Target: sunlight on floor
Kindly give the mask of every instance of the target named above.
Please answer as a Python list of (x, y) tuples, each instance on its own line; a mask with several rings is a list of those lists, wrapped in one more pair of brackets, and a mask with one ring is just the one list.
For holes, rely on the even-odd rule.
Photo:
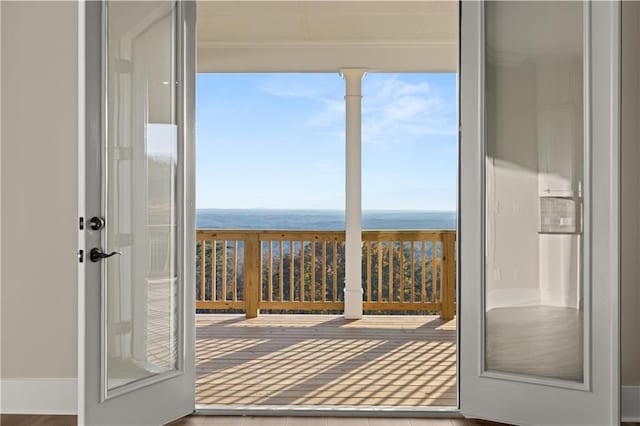
[(197, 367), (196, 396), (198, 405), (291, 405), (390, 406), (456, 406), (456, 321), (443, 322), (436, 316), (368, 316), (358, 321), (346, 321), (338, 315), (265, 315), (247, 321), (242, 315), (205, 315), (197, 314), (196, 363)]

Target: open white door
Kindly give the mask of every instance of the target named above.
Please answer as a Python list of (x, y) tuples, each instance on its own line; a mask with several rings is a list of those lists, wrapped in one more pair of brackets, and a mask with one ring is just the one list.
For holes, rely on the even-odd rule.
[(79, 6), (80, 36), (80, 119), (80, 182), (79, 365), (79, 425), (160, 425), (191, 413), (195, 406), (194, 322), (195, 254), (194, 167), (195, 1), (89, 1)]
[(619, 199), (619, 2), (487, 2), (463, 1), (461, 8), (461, 107), (460, 256), (460, 407), (465, 416), (525, 425), (611, 425), (619, 423), (619, 333), (618, 329)]

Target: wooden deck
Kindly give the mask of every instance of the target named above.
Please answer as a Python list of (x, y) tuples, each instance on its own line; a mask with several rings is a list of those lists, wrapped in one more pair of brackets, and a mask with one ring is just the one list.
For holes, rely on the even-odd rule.
[(347, 321), (337, 315), (274, 315), (266, 314), (248, 320), (242, 315), (220, 314), (197, 314), (196, 319), (196, 404), (201, 405), (251, 405), (391, 407), (456, 406), (456, 320), (446, 322), (435, 316), (369, 316), (357, 321)]

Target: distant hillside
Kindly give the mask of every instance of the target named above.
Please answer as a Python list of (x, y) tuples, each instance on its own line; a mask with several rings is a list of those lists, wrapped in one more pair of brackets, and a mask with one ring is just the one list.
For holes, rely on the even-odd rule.
[[(281, 210), (259, 209), (197, 209), (197, 228), (234, 229), (294, 229), (337, 230), (344, 229), (344, 212), (329, 210)], [(456, 212), (412, 211), (364, 211), (363, 216), (363, 229), (456, 229)]]

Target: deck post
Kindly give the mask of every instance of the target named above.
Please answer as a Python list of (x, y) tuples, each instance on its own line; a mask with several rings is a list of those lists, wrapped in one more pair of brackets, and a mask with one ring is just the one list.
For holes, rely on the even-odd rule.
[(442, 259), (441, 282), (441, 303), (442, 307), (440, 316), (442, 320), (452, 320), (455, 315), (455, 282), (456, 278), (455, 257), (455, 248), (456, 234), (451, 232), (442, 233)]
[(345, 264), (344, 315), (345, 319), (361, 319), (363, 315), (362, 261), (362, 225), (361, 188), (361, 81), (367, 70), (358, 68), (341, 69), (345, 83), (346, 129), (346, 199), (345, 210), (346, 228), (345, 251)]
[(248, 319), (257, 317), (259, 313), (260, 289), (261, 285), (261, 261), (260, 238), (257, 233), (248, 234), (244, 242), (244, 287), (243, 292), (245, 307), (246, 318)]

